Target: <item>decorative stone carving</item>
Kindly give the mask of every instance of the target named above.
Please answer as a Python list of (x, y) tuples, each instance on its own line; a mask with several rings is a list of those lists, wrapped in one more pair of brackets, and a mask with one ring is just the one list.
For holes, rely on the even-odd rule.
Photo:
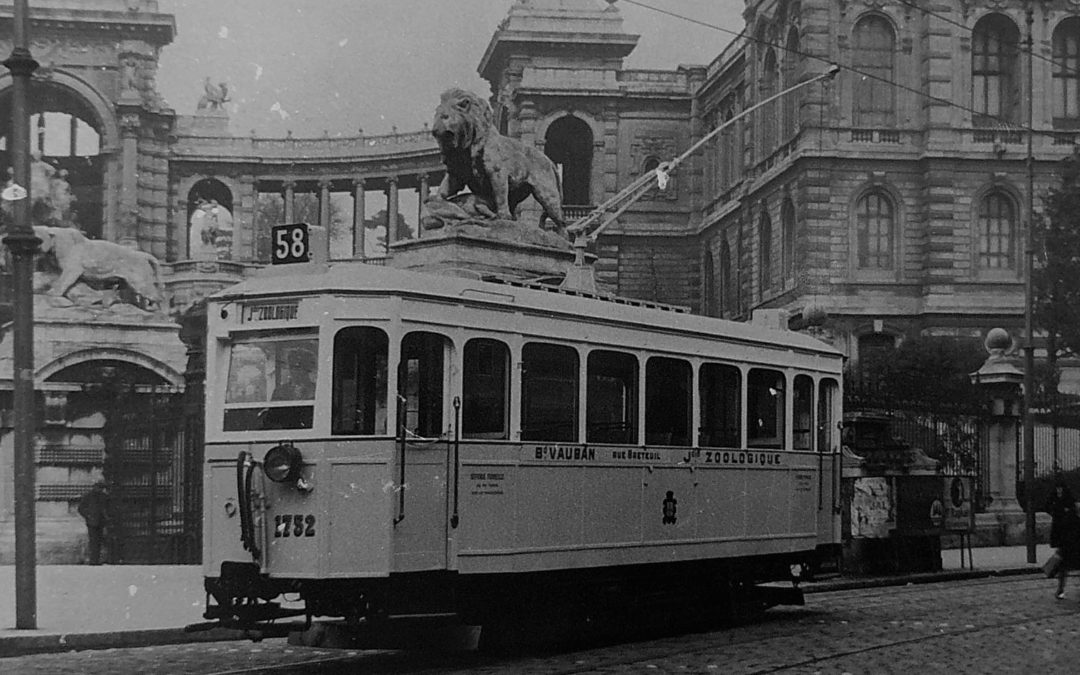
[[(659, 163), (666, 161), (677, 156), (677, 143), (674, 137), (662, 135), (654, 136), (638, 136), (631, 146), (631, 161), (634, 168), (632, 175), (636, 177), (645, 171), (646, 162), (653, 158)], [(642, 201), (676, 201), (678, 197), (678, 178), (674, 175), (670, 175), (665, 189), (655, 189), (648, 192), (642, 197)]]
[[(84, 288), (70, 293), (79, 281), (92, 287), (96, 284), (123, 281), (129, 289), (156, 308), (161, 308), (164, 298), (159, 263), (151, 254), (135, 249), (131, 249), (112, 242), (88, 239), (79, 231), (69, 227), (48, 227), (36, 226), (33, 233), (42, 241), (40, 253), (51, 259), (59, 273), (54, 279), (39, 279), (37, 286), (55, 297), (65, 297), (77, 303), (88, 298)], [(99, 295), (90, 295), (90, 305), (95, 301), (111, 304), (112, 297)]]
[(189, 257), (194, 260), (231, 260), (231, 248), (233, 232), (233, 219), (229, 210), (212, 198), (207, 200), (200, 197), (196, 203), (196, 207), (192, 213), (189, 224)]
[[(540, 151), (517, 140), (503, 136), (493, 125), (493, 114), (488, 103), (473, 93), (456, 88), (445, 91), (435, 113), (432, 133), (439, 145), (446, 172), (435, 196), (428, 200), (429, 223), (454, 224), (461, 219), (450, 217), (440, 221), (444, 214), (457, 214), (460, 208), (472, 222), (490, 218), (486, 213), (493, 213), (496, 220), (515, 221), (515, 208), (529, 196), (533, 196), (543, 209), (539, 227), (543, 230), (546, 219), (553, 221), (560, 232), (565, 229), (558, 175), (553, 162)], [(450, 200), (466, 187), (475, 197), (470, 201), (459, 203)]]
[[(45, 160), (36, 151), (31, 154), (30, 179), (30, 196), (31, 200), (30, 211), (32, 225), (45, 226), (62, 224), (71, 220), (71, 213), (75, 198), (71, 191), (66, 170), (59, 170)], [(6, 200), (0, 203), (0, 209), (7, 216), (11, 215), (12, 203)], [(4, 187), (12, 185), (10, 177)]]
[(226, 83), (222, 82), (216, 85), (212, 84), (210, 77), (208, 75), (204, 81), (204, 93), (197, 105), (197, 111), (225, 111), (225, 104), (231, 100), (228, 94), (228, 87)]

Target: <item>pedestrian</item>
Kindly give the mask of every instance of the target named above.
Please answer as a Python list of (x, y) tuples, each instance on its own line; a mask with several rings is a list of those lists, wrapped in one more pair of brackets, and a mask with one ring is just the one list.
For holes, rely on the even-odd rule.
[(1050, 537), (1050, 543), (1062, 559), (1057, 576), (1058, 580), (1057, 599), (1063, 599), (1067, 576), (1070, 569), (1080, 568), (1080, 515), (1078, 515), (1074, 496), (1061, 475), (1056, 475), (1054, 483), (1054, 488), (1044, 510), (1050, 514), (1052, 519)]
[(88, 534), (88, 551), (87, 562), (91, 565), (98, 565), (102, 563), (101, 556), (104, 533), (107, 522), (107, 511), (108, 489), (106, 482), (99, 481), (93, 485), (91, 489), (83, 495), (78, 504), (78, 512), (86, 522)]

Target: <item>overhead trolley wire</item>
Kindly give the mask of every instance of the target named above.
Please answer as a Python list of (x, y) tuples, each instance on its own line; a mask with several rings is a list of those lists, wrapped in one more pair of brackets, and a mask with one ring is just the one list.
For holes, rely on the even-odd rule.
[[(1045, 56), (1024, 45), (1024, 41), (1001, 41), (1002, 45), (1015, 48), (1018, 54), (1029, 55), (1036, 59), (1049, 63), (1054, 66), (1060, 67), (1063, 73), (1080, 74), (1080, 69), (1073, 68)], [(911, 0), (894, 0), (898, 3), (921, 12), (951, 25), (970, 31), (971, 27), (937, 12), (921, 7)]]
[[(793, 55), (820, 62), (829, 66), (837, 65), (840, 69), (867, 79), (874, 80), (938, 103), (996, 121), (1000, 128), (1008, 130), (1019, 130), (1040, 135), (1054, 137), (1059, 131), (1051, 129), (1043, 130), (1033, 128), (1030, 123), (1017, 123), (984, 112), (967, 105), (936, 96), (920, 89), (908, 86), (894, 80), (855, 68), (830, 61), (827, 57), (812, 54), (777, 43), (753, 36), (744, 31), (736, 31), (711, 23), (690, 17), (637, 0), (618, 0), (618, 2), (629, 4), (731, 35), (737, 38), (741, 37), (749, 41), (768, 46)], [(912, 4), (907, 5), (924, 12), (929, 11)], [(1020, 50), (1026, 54), (1027, 50)]]

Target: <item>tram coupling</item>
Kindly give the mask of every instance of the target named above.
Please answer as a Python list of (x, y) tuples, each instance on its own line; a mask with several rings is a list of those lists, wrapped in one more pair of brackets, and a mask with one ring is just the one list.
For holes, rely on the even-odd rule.
[[(185, 632), (195, 632), (220, 628), (258, 632), (264, 637), (287, 635), (289, 631), (304, 630), (310, 627), (311, 616), (306, 606), (299, 608), (284, 607), (278, 602), (272, 601), (288, 589), (263, 577), (255, 563), (222, 562), (220, 578), (206, 578), (204, 582), (207, 598), (206, 609), (202, 617), (209, 621), (185, 626)], [(280, 624), (275, 622), (290, 618), (305, 617), (305, 621)]]

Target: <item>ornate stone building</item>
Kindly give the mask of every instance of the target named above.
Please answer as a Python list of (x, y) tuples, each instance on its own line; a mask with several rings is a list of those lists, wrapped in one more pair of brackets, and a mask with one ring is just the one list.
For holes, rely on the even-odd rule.
[[(917, 334), (978, 336), (997, 324), (1019, 331), (1023, 317), (1024, 244), (1029, 208), (1025, 95), (1032, 80), (1034, 187), (1036, 195), (1052, 184), (1056, 162), (1072, 153), (1080, 118), (1075, 50), (1080, 41), (1080, 7), (1069, 1), (955, 0), (927, 7), (901, 1), (746, 0), (744, 31), (706, 67), (679, 67), (669, 71), (633, 71), (621, 67), (636, 38), (623, 32), (615, 8), (591, 1), (535, 0), (516, 4), (491, 41), (480, 67), (507, 130), (545, 146), (553, 158), (568, 142), (593, 151), (573, 158), (591, 204), (607, 198), (655, 161), (669, 159), (752, 106), (836, 63), (845, 68), (832, 83), (811, 85), (755, 111), (721, 131), (678, 173), (666, 191), (655, 190), (599, 238), (602, 279), (623, 294), (689, 305), (706, 314), (744, 320), (761, 308), (782, 309), (795, 327), (811, 316), (854, 358)], [(1023, 51), (1030, 8), (1035, 57), (1029, 61)]]
[[(1031, 84), (1035, 192), (1051, 186), (1056, 162), (1072, 152), (1080, 124), (1080, 7), (1072, 0), (943, 0), (931, 5), (893, 0), (746, 0), (744, 33), (706, 65), (642, 71), (623, 67), (639, 37), (625, 32), (616, 3), (594, 0), (518, 0), (496, 30), (480, 62), (500, 131), (542, 148), (559, 166), (569, 216), (576, 218), (757, 103), (836, 62), (846, 69), (833, 82), (808, 86), (731, 124), (603, 232), (595, 246), (597, 276), (602, 288), (622, 295), (689, 306), (702, 313), (745, 321), (755, 309), (775, 309), (795, 327), (808, 318), (854, 358), (916, 334), (977, 336), (993, 326), (1020, 327), (1023, 313), (1024, 240), (1029, 209), (1025, 94)], [(167, 311), (40, 306), (35, 365), (44, 421), (39, 446), (39, 530), (61, 559), (75, 559), (82, 530), (72, 505), (105, 466), (107, 412), (94, 407), (93, 383), (121, 370), (145, 390), (183, 390), (189, 350), (200, 346), (178, 322), (205, 296), (269, 260), (269, 225), (304, 220), (328, 227), (330, 258), (393, 256), (397, 241), (421, 237), (420, 204), (443, 175), (439, 153), (427, 129), (378, 137), (269, 139), (229, 132), (226, 88), (209, 82), (194, 115), (179, 114), (156, 93), (157, 56), (175, 36), (174, 21), (152, 0), (42, 0), (34, 4), (32, 53), (43, 64), (34, 77), (32, 120), (36, 150), (71, 187), (71, 220), (87, 235), (146, 250), (164, 262)], [(11, 554), (10, 337), (0, 330), (0, 561)], [(0, 73), (0, 166), (9, 162), (10, 74)], [(0, 35), (10, 36), (10, 9), (0, 8)], [(1035, 58), (1024, 55), (1030, 9)], [(0, 284), (0, 324), (10, 300)], [(9, 37), (0, 38), (0, 53), (10, 53)]]

